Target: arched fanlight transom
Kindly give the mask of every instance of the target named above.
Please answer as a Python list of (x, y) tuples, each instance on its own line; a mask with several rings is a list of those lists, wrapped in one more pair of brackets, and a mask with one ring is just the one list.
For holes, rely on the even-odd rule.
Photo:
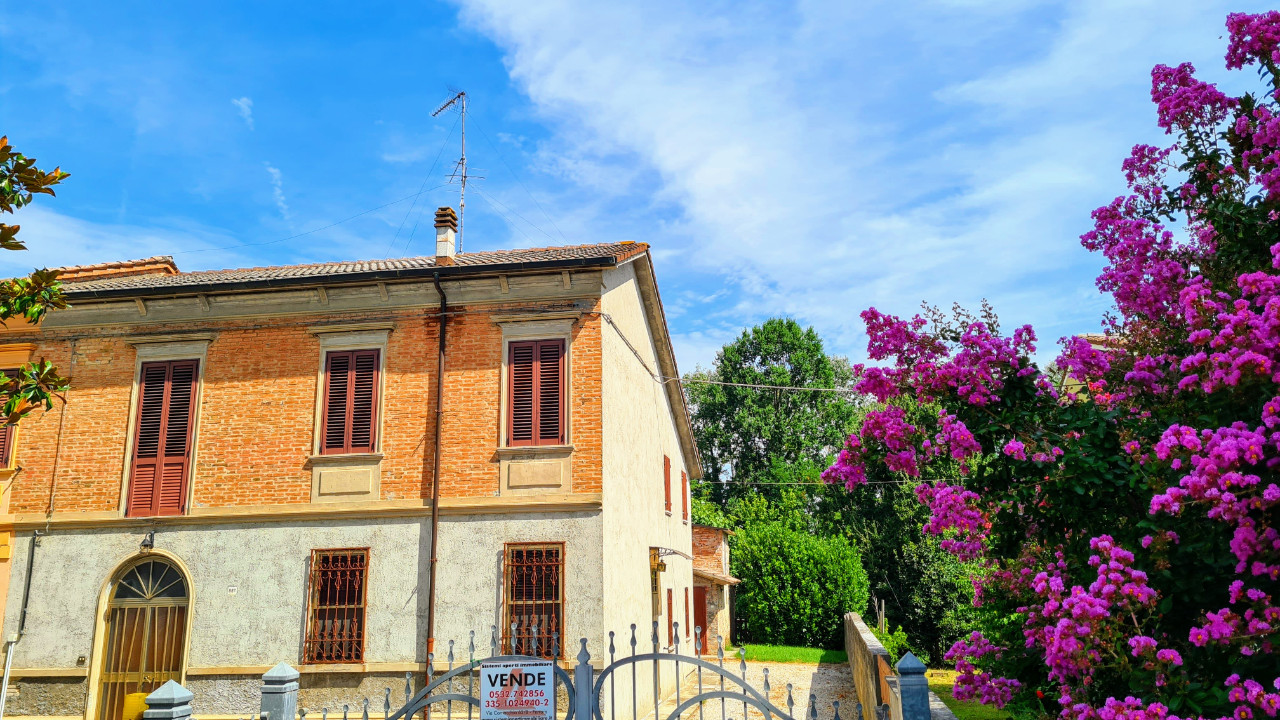
[(114, 600), (148, 601), (158, 599), (183, 599), (187, 597), (186, 583), (180, 571), (170, 563), (160, 559), (149, 559), (132, 566), (121, 576), (116, 585)]

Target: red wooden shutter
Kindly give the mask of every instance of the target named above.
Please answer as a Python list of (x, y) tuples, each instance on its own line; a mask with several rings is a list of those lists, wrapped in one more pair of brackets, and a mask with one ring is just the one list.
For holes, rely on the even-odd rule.
[(559, 444), (563, 443), (562, 420), (562, 376), (564, 345), (563, 341), (543, 341), (539, 343), (538, 392), (538, 430), (539, 444)]
[(672, 509), (671, 465), (669, 457), (664, 455), (664, 483), (665, 505), (665, 511), (669, 514)]
[(322, 407), (322, 421), (321, 454), (336, 454), (373, 452), (376, 445), (379, 351), (375, 350), (331, 351), (326, 356), (325, 389)]
[(684, 590), (684, 618), (685, 622), (684, 627), (684, 635), (687, 640), (690, 635), (690, 591), (687, 586)]
[(13, 443), (16, 426), (9, 425), (0, 428), (0, 469), (6, 469), (10, 467), (12, 463)]
[(509, 347), (509, 397), (508, 442), (510, 446), (555, 445), (565, 443), (564, 420), (564, 364), (565, 344), (563, 340), (512, 342)]
[(535, 422), (535, 405), (534, 380), (536, 360), (536, 342), (531, 342), (511, 343), (509, 365), (510, 393), (509, 444), (513, 446), (525, 446), (535, 444), (534, 428)]
[(190, 467), (193, 422), (198, 376), (198, 360), (182, 360), (144, 364), (142, 368), (131, 478), (126, 506), (126, 515), (133, 516), (178, 515), (184, 513)]
[(682, 470), (681, 475), (682, 514), (682, 520), (689, 521), (689, 487), (687, 473)]
[[(16, 425), (0, 426), (0, 469), (6, 469), (13, 465), (14, 443), (16, 429)], [(5, 369), (0, 372), (10, 378), (17, 377), (21, 371), (17, 369)]]
[(667, 610), (667, 624), (668, 646), (674, 646), (674, 631), (673, 629), (674, 615), (673, 590), (669, 588), (666, 590)]

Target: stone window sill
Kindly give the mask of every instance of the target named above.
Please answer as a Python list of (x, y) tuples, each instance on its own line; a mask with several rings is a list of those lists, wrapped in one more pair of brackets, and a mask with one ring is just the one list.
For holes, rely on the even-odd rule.
[(532, 446), (500, 447), (495, 450), (499, 458), (508, 458), (514, 456), (560, 456), (572, 453), (575, 449), (573, 445), (536, 445)]
[(354, 453), (352, 454), (341, 454), (313, 455), (308, 457), (307, 462), (309, 466), (314, 467), (365, 465), (379, 464), (384, 457), (383, 453)]

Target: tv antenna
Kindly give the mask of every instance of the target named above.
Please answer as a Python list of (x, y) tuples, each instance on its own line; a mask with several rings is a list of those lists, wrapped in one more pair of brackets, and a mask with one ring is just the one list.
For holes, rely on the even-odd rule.
[(460, 196), (458, 216), (457, 251), (462, 252), (466, 184), (469, 178), (484, 179), (479, 176), (472, 176), (467, 174), (467, 164), (465, 138), (467, 103), (467, 96), (465, 92), (459, 90), (449, 99), (440, 105), (436, 110), (431, 113), (431, 117), (437, 117), (455, 105), (459, 107), (461, 130), (461, 154), (449, 181), (458, 180), (460, 185)]

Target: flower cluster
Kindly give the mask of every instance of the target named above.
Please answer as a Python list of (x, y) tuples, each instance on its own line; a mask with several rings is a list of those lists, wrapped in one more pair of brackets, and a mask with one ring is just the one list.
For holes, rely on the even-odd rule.
[(1226, 59), (1228, 68), (1239, 69), (1256, 61), (1270, 62), (1274, 64), (1280, 64), (1280, 11), (1273, 10), (1262, 14), (1233, 13), (1228, 15), (1226, 23), (1230, 39)]
[(1002, 650), (991, 643), (979, 632), (975, 631), (967, 639), (956, 642), (945, 655), (944, 659), (955, 664), (958, 674), (953, 693), (955, 698), (962, 701), (976, 698), (985, 704), (991, 704), (1001, 708), (1010, 701), (1014, 693), (1022, 686), (1017, 679), (994, 677), (989, 673), (979, 670), (978, 663), (986, 656), (999, 657)]
[(940, 543), (942, 548), (963, 560), (973, 560), (981, 555), (984, 540), (990, 525), (982, 511), (977, 506), (979, 495), (962, 487), (939, 482), (935, 484), (920, 484), (915, 489), (918, 499), (930, 509), (930, 518), (923, 528), (924, 532), (937, 535), (947, 535)]

